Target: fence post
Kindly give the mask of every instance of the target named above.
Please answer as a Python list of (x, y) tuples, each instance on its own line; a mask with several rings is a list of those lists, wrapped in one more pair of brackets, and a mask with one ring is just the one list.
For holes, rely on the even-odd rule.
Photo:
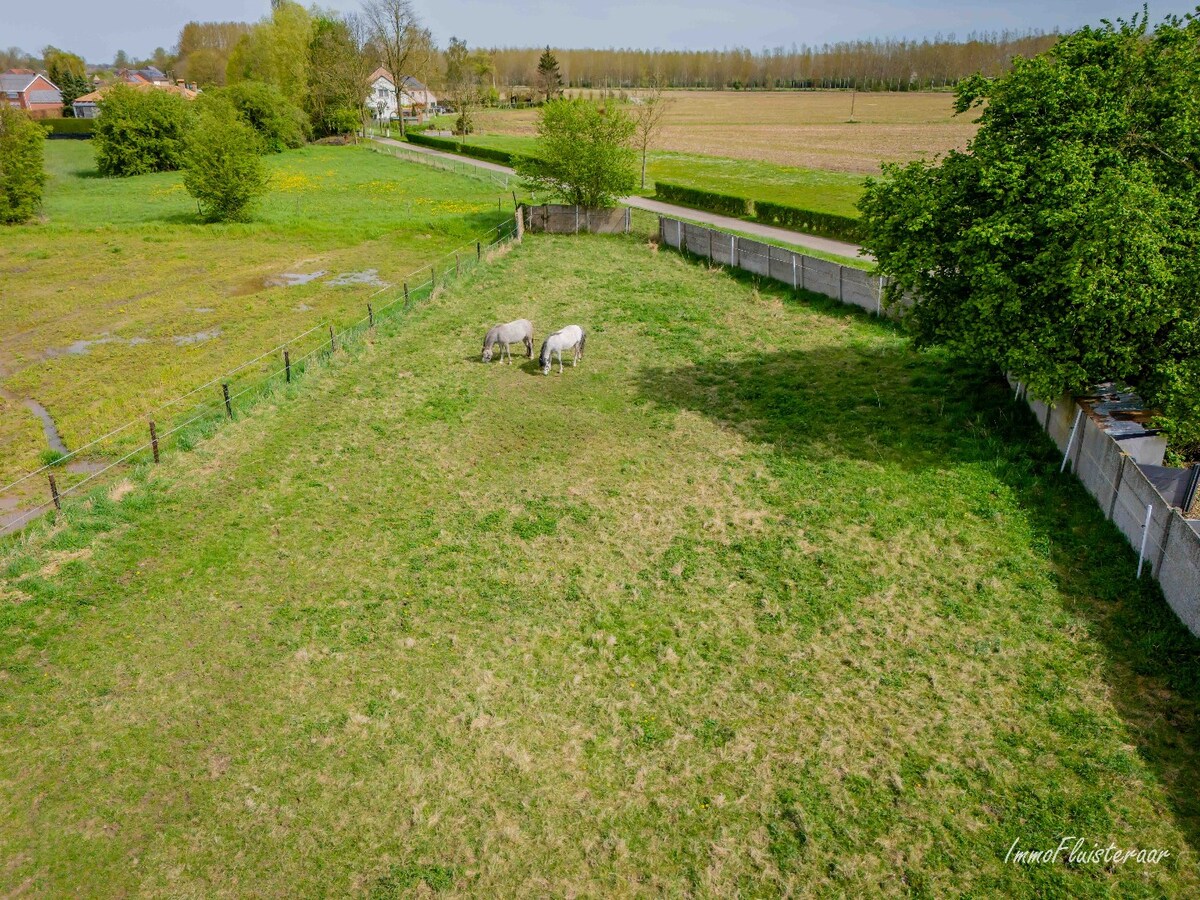
[(843, 295), (843, 286), (844, 266), (839, 265), (838, 269), (839, 273), (838, 298), (840, 302), (844, 302)]
[(369, 302), (367, 305), (368, 311), (369, 327), (374, 327), (374, 323), (373, 310), (372, 306)]
[(798, 288), (797, 254), (792, 251), (792, 285), (794, 291)]
[(1060, 467), (1060, 473), (1064, 472), (1067, 466), (1074, 441), (1083, 412), (1082, 408), (1078, 408), (1076, 417), (1069, 435), (1068, 442), (1064, 452), (1062, 463)]
[(477, 262), (481, 261), (482, 250), (481, 249), (481, 241), (477, 241)]
[(800, 286), (802, 290), (806, 290), (806, 278), (805, 261), (806, 257), (798, 254), (800, 267)]
[(574, 233), (577, 235), (579, 232), (579, 207), (577, 203), (574, 207), (574, 214), (575, 220)]
[(222, 386), (225, 408), (226, 408), (228, 418), (232, 420), (233, 416), (229, 391), (227, 383), (223, 383)]
[(876, 312), (877, 316), (882, 316), (882, 295), (884, 288), (884, 276), (880, 276), (878, 280), (877, 291), (877, 308)]
[(159, 463), (160, 459), (158, 441), (156, 430), (155, 422), (152, 420), (149, 421), (149, 429), (154, 463)]
[(455, 278), (459, 277), (460, 273), (460, 259), (459, 254), (456, 250), (455, 255)]
[(55, 478), (53, 474), (48, 475), (53, 504), (57, 510), (61, 510), (61, 504), (60, 497)]
[(1140, 579), (1142, 573), (1149, 526), (1152, 518), (1153, 504), (1147, 505), (1146, 517), (1142, 527), (1142, 535), (1140, 544), (1138, 565), (1136, 577)]
[(628, 234), (631, 229), (631, 209), (628, 207), (626, 207), (625, 214), (625, 233)]
[(291, 383), (291, 376), (290, 355), (289, 350), (285, 349), (283, 353), (284, 357), (286, 383)]
[(405, 309), (407, 309), (409, 305), (410, 300), (409, 295), (409, 288), (406, 280), (403, 284), (404, 302)]
[(329, 325), (330, 342), (331, 348), (331, 352), (336, 352), (336, 347), (334, 331), (333, 326)]

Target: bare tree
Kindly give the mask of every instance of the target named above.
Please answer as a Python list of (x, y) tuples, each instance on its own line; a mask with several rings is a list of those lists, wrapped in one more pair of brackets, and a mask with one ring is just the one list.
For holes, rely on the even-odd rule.
[(401, 134), (404, 134), (403, 99), (405, 79), (423, 74), (428, 66), (433, 52), (433, 43), (430, 31), (423, 26), (411, 0), (364, 0), (363, 16), (383, 64), (391, 74), (396, 95), (397, 110), (401, 121)]
[(641, 155), (641, 188), (645, 190), (646, 182), (648, 150), (660, 133), (667, 112), (671, 102), (664, 94), (666, 79), (657, 71), (650, 81), (651, 88), (635, 101), (632, 117), (635, 126), (633, 143)]

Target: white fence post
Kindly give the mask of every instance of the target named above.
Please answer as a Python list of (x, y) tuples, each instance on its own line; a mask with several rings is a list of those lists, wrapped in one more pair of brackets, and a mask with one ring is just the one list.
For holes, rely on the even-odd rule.
[(1064, 453), (1062, 464), (1060, 467), (1060, 473), (1064, 472), (1067, 465), (1078, 427), (1083, 414), (1082, 408), (1079, 408), (1072, 427)]
[(1152, 517), (1153, 505), (1147, 505), (1146, 517), (1142, 527), (1142, 534), (1139, 552), (1139, 556), (1137, 572), (1137, 578), (1140, 578), (1142, 572), (1146, 547), (1148, 536), (1148, 530)]
[(792, 281), (793, 291), (798, 288), (797, 258), (797, 253), (792, 252)]

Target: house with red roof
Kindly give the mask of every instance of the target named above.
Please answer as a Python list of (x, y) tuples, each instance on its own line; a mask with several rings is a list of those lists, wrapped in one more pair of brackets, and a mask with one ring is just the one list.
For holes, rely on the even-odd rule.
[(0, 74), (0, 101), (27, 111), (32, 118), (61, 118), (63, 114), (63, 102), (60, 90), (43, 75), (29, 69), (11, 69)]

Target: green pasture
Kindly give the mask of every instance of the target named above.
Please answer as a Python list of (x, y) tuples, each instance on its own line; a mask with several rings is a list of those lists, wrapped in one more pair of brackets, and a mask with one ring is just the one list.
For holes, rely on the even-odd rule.
[[(262, 400), (158, 468), (139, 467), (123, 490), (76, 504), (0, 550), (0, 890), (43, 896), (830, 896), (1183, 897), (1199, 894), (1198, 650), (1126, 547), (1000, 379), (915, 350), (897, 328), (835, 304), (692, 262), (634, 237), (532, 237)], [(538, 337), (571, 322), (589, 331), (582, 365), (545, 378), (531, 361), (482, 365), (479, 340), (490, 324), (528, 316)], [(1013, 865), (1008, 850), (1053, 848), (1068, 834), (1105, 846), (1169, 850), (1159, 865)], [(101, 232), (133, 257), (143, 233)], [(344, 158), (369, 169), (375, 159), (352, 150)]]

